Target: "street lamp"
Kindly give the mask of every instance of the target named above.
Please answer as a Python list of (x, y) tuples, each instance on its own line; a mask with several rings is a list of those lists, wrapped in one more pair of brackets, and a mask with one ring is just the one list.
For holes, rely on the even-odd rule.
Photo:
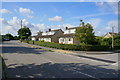
[(21, 21), (21, 43), (22, 41), (22, 19)]
[(112, 50), (114, 47), (114, 25), (112, 28)]

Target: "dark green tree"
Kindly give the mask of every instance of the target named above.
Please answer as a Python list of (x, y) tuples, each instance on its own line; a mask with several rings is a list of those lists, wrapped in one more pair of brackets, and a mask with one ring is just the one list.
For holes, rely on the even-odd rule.
[(80, 44), (94, 44), (95, 36), (94, 34), (92, 25), (88, 23), (85, 25), (85, 24), (81, 19), (80, 21), (82, 22), (80, 27), (76, 29), (75, 36), (76, 39), (79, 40)]
[(21, 38), (18, 36), (14, 36), (14, 40), (19, 40)]
[(9, 33), (8, 33), (3, 37), (6, 39), (14, 40), (12, 39), (14, 39), (13, 35), (12, 35)]
[(18, 30), (18, 34), (21, 39), (22, 36), (22, 39), (29, 39), (27, 38), (31, 36), (31, 31), (28, 27), (24, 27)]
[(115, 46), (120, 46), (120, 35), (114, 37), (114, 42)]

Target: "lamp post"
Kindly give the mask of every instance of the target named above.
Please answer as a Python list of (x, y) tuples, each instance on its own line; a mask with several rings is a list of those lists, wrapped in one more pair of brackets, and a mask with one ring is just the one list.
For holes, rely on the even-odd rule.
[(112, 50), (114, 47), (114, 25), (112, 28)]
[(22, 41), (22, 19), (21, 21), (21, 43)]

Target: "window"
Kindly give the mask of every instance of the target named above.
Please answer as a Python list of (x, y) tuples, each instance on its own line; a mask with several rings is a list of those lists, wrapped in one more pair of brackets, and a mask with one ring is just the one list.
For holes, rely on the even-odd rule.
[(62, 38), (59, 40), (62, 42), (64, 42), (64, 39)]
[(69, 38), (69, 41), (71, 41), (71, 38)]

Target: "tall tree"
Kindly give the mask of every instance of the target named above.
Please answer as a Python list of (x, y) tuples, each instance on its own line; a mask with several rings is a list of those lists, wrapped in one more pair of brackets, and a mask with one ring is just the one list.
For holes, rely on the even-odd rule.
[(13, 35), (12, 35), (9, 33), (8, 33), (3, 37), (6, 39), (14, 40), (12, 39), (14, 39)]
[(81, 19), (80, 22), (82, 22), (80, 27), (76, 29), (75, 36), (78, 41), (79, 39), (80, 44), (94, 44), (95, 36), (94, 34), (92, 25), (88, 23), (85, 25), (85, 24)]
[(28, 27), (24, 27), (18, 30), (18, 32), (19, 37), (21, 37), (23, 39), (28, 39), (29, 36), (31, 36), (31, 31)]

